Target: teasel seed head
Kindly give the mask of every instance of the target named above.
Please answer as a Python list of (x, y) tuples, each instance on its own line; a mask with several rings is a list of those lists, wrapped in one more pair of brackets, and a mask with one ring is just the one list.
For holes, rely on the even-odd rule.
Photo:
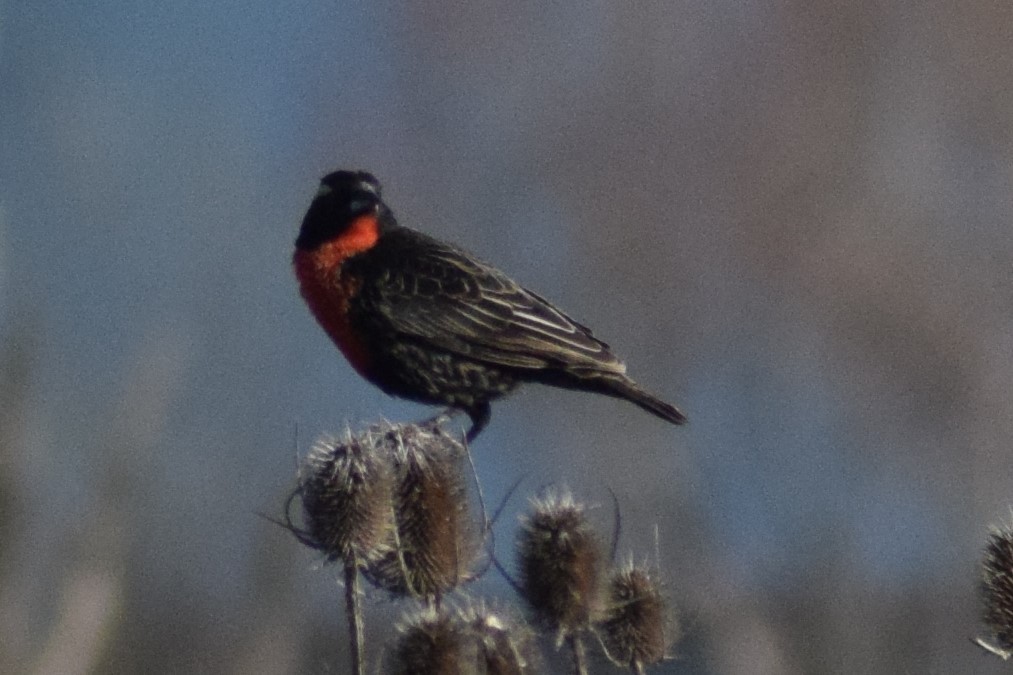
[(392, 498), (395, 526), (381, 549), (367, 561), (364, 574), (369, 581), (397, 595), (437, 600), (444, 594), (470, 579), (481, 551), (481, 541), (476, 532), (475, 516), (471, 509), (464, 471), (467, 450), (461, 441), (434, 425), (408, 424), (373, 428), (377, 441), (391, 457), (393, 467)]
[(389, 458), (370, 442), (368, 434), (353, 435), (347, 429), (342, 440), (324, 436), (314, 444), (299, 468), (299, 485), (295, 496), (301, 497), (304, 529), (292, 529), (303, 543), (323, 551), (329, 560), (362, 560), (374, 555), (374, 551), (390, 538), (394, 523), (390, 500), (392, 471)]
[(521, 594), (539, 620), (557, 633), (558, 641), (587, 627), (600, 606), (600, 573), (601, 555), (599, 542), (586, 519), (585, 508), (576, 502), (567, 491), (559, 494), (550, 493), (542, 498), (533, 500), (531, 514), (522, 518), (518, 541), (519, 576), (518, 584)]
[(397, 627), (399, 636), (391, 656), (391, 675), (459, 675), (472, 672), (465, 669), (465, 664), (474, 660), (474, 652), (469, 653), (466, 635), (460, 625), (446, 608), (438, 609), (430, 606), (404, 619)]
[(983, 621), (994, 640), (994, 645), (988, 644), (979, 638), (978, 643), (1006, 660), (1013, 651), (1013, 527), (1002, 527), (994, 530), (990, 535), (984, 552), (980, 590), (984, 606)]
[(392, 672), (396, 675), (528, 675), (536, 672), (540, 662), (531, 630), (504, 614), (491, 611), (482, 602), (460, 608), (428, 606), (404, 618), (397, 627), (399, 637), (391, 652)]
[(527, 625), (511, 617), (504, 611), (491, 611), (483, 602), (463, 607), (458, 614), (459, 619), (467, 629), (476, 646), (476, 654), (480, 672), (490, 675), (525, 675), (538, 672), (541, 663), (533, 633)]
[(658, 663), (667, 657), (669, 649), (678, 636), (678, 627), (668, 607), (658, 583), (646, 566), (638, 567), (631, 562), (611, 572), (602, 616), (595, 624), (596, 632), (604, 648), (606, 654), (615, 664), (635, 672), (643, 672), (644, 667)]

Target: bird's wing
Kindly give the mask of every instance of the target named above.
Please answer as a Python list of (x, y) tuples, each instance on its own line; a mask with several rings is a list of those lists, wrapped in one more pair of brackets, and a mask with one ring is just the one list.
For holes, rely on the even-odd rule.
[(389, 256), (384, 265), (375, 267), (368, 283), (363, 284), (359, 297), (361, 316), (383, 321), (386, 329), (418, 339), (444, 350), (504, 366), (535, 369), (549, 367), (623, 374), (626, 368), (612, 353), (608, 345), (594, 337), (589, 329), (573, 320), (539, 296), (523, 288), (499, 271), (452, 247), (412, 232), (419, 239)]

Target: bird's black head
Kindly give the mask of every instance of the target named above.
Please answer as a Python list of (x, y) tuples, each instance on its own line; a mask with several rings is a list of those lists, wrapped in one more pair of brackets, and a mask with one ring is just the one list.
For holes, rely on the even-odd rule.
[(370, 173), (363, 171), (337, 171), (324, 177), (304, 219), (296, 243), (297, 249), (312, 250), (341, 234), (356, 218), (368, 213), (378, 213), (384, 209), (381, 197), (381, 187), (379, 181)]

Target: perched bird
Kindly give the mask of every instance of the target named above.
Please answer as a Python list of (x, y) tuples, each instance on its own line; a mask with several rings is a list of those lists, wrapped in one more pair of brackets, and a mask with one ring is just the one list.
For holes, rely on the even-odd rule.
[(337, 171), (324, 177), (304, 219), (296, 242), (293, 262), (301, 293), (316, 319), (361, 375), (388, 394), (428, 404), (442, 404), (468, 413), (473, 423), (466, 437), (471, 442), (491, 419), (490, 403), (527, 381), (621, 397), (676, 425), (687, 420), (677, 408), (638, 388), (607, 344), (538, 295), (519, 286), (506, 275), (459, 249), (399, 225), (381, 196), (381, 186), (375, 177), (363, 171)]

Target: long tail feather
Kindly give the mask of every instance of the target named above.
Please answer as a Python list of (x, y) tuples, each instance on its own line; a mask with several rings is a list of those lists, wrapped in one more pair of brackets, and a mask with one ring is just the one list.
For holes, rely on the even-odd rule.
[(628, 400), (647, 411), (674, 424), (680, 425), (685, 423), (689, 420), (679, 409), (672, 405), (643, 390), (632, 381), (627, 378), (621, 379), (608, 378), (602, 380), (603, 386), (599, 391), (608, 395)]

